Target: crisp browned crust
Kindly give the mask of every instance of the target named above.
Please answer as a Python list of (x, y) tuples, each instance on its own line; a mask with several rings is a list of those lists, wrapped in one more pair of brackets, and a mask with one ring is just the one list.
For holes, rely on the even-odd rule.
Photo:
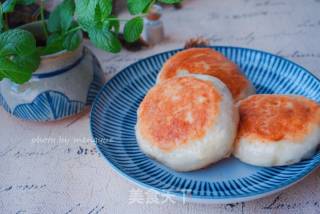
[(179, 52), (167, 60), (163, 67), (159, 77), (159, 82), (176, 76), (178, 72), (182, 70), (186, 70), (191, 73), (200, 74), (204, 74), (213, 76), (219, 78), (223, 82), (224, 82), (231, 92), (233, 98), (237, 100), (243, 90), (245, 90), (248, 88), (249, 84), (248, 80), (241, 73), (236, 65), (221, 54), (220, 53), (209, 48), (192, 48)]
[(320, 112), (319, 105), (315, 102), (303, 97), (280, 95), (255, 95), (239, 102), (240, 123), (238, 133), (238, 139), (249, 136), (266, 141), (260, 141), (263, 142), (276, 142), (284, 139), (291, 140), (291, 142), (297, 142), (297, 140), (301, 139), (309, 132), (311, 125), (319, 125), (320, 121)]
[(142, 137), (155, 145), (160, 149), (169, 151), (175, 148), (179, 145), (185, 144), (191, 141), (199, 139), (205, 136), (207, 129), (213, 125), (216, 117), (219, 113), (220, 109), (219, 109), (221, 98), (219, 91), (209, 81), (201, 80), (191, 76), (187, 77), (176, 77), (158, 84), (149, 91), (140, 105), (138, 112), (138, 125), (139, 131)]

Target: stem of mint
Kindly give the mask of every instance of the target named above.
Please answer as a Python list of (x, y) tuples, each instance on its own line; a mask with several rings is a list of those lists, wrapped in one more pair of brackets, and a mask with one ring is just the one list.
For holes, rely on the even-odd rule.
[(71, 29), (64, 33), (64, 35), (66, 35), (75, 31), (82, 29), (82, 27), (80, 26), (76, 26), (78, 27), (75, 27)]
[(47, 40), (48, 36), (48, 33), (46, 27), (46, 25), (44, 17), (44, 4), (43, 0), (41, 0), (40, 5), (40, 13), (42, 26), (43, 32)]
[[(126, 22), (132, 20), (130, 19), (126, 19), (112, 18), (107, 18), (108, 21), (117, 21), (117, 20), (121, 22)], [(135, 16), (131, 17), (133, 18), (140, 17), (142, 17), (142, 18), (146, 16), (148, 14), (143, 14)]]
[(9, 30), (8, 23), (8, 16), (6, 12), (4, 15), (4, 29), (5, 31)]

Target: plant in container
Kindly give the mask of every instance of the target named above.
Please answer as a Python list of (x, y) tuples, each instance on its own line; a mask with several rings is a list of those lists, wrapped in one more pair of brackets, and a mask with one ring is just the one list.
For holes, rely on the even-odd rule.
[[(104, 82), (102, 70), (98, 60), (90, 50), (82, 45), (82, 33), (86, 32), (90, 40), (96, 47), (115, 54), (121, 50), (121, 44), (118, 38), (120, 23), (124, 21), (123, 36), (127, 42), (134, 42), (138, 40), (143, 30), (143, 17), (156, 1), (152, 0), (127, 0), (127, 6), (132, 18), (128, 20), (119, 19), (112, 14), (112, 0), (64, 0), (51, 12), (46, 20), (44, 7), (45, 1), (27, 0), (6, 0), (0, 4), (0, 103), (6, 111), (21, 119), (36, 121), (48, 121), (61, 119), (81, 112), (86, 105), (90, 105)], [(17, 6), (34, 4), (39, 2), (40, 19), (12, 29), (8, 23), (8, 18)], [(159, 0), (159, 2), (172, 4), (182, 0)]]

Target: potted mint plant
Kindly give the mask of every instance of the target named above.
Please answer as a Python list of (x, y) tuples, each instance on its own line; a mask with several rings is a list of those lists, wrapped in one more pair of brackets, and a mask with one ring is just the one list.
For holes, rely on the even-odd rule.
[[(82, 45), (82, 33), (86, 32), (90, 40), (96, 47), (115, 54), (121, 50), (121, 44), (118, 38), (120, 23), (124, 21), (123, 37), (128, 43), (138, 40), (143, 30), (143, 17), (156, 1), (152, 0), (127, 0), (127, 7), (133, 17), (128, 20), (122, 20), (112, 14), (112, 0), (62, 0), (49, 15), (47, 21), (45, 18), (44, 1), (26, 0), (7, 0), (0, 4), (0, 103), (6, 111), (21, 119), (36, 121), (48, 121), (61, 119), (81, 112), (86, 105), (90, 105), (104, 81), (102, 70), (98, 61), (91, 51)], [(11, 30), (8, 24), (8, 15), (14, 11), (17, 5), (27, 5), (36, 3), (40, 3), (40, 19)], [(181, 0), (158, 0), (163, 3), (177, 3)]]

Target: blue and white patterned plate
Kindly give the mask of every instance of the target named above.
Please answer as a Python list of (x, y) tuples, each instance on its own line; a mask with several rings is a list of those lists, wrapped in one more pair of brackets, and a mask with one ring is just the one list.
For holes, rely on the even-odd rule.
[[(284, 189), (300, 180), (320, 165), (320, 156), (319, 152), (311, 158), (290, 166), (266, 168), (247, 165), (233, 158), (227, 159), (215, 164), (208, 168), (188, 173), (179, 173), (172, 170), (147, 157), (140, 151), (136, 141), (134, 128), (136, 121), (136, 110), (148, 90), (154, 85), (157, 74), (165, 61), (179, 50), (174, 50), (149, 57), (131, 65), (123, 70), (104, 86), (95, 100), (91, 114), (91, 132), (99, 150), (113, 168), (126, 178), (145, 188), (151, 189), (190, 201), (210, 203), (229, 203), (250, 200), (262, 197)], [(219, 47), (214, 48), (236, 63), (250, 80), (254, 83), (258, 93), (299, 94), (320, 102), (320, 81), (305, 69), (298, 65), (283, 58), (265, 52), (243, 48), (233, 47)]]

